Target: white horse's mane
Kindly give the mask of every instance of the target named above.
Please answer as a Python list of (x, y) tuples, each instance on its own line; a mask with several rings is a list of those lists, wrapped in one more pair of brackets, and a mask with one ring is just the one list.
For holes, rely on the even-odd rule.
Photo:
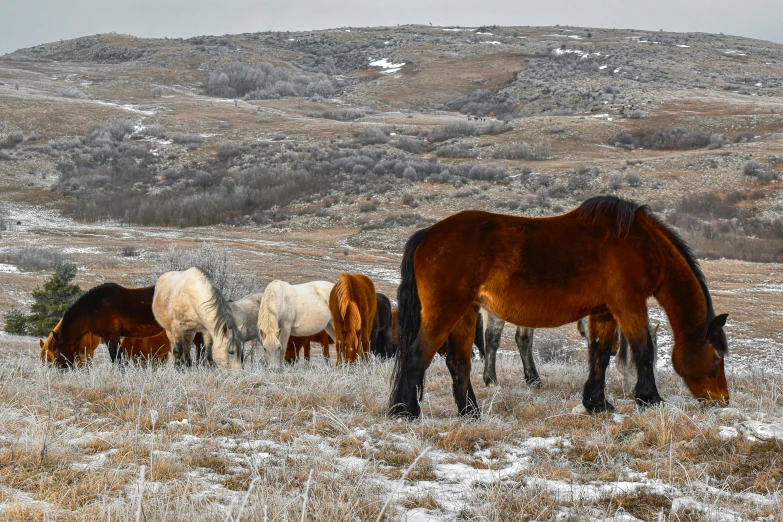
[(259, 310), (259, 315), (258, 324), (261, 330), (265, 332), (273, 332), (279, 330), (278, 321), (276, 317), (270, 312), (269, 304), (274, 300), (280, 299), (276, 288), (280, 282), (278, 281), (274, 281), (268, 285), (263, 294)]

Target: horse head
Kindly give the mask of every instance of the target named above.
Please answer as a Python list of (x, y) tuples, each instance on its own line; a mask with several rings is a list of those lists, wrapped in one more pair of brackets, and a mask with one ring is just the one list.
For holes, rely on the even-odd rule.
[(39, 339), (40, 351), (40, 358), (43, 363), (49, 364), (54, 363), (56, 359), (56, 355), (53, 349), (54, 338), (55, 336), (54, 332), (51, 332), (45, 341), (43, 339)]
[(675, 365), (675, 370), (679, 373), (690, 390), (699, 401), (712, 404), (716, 403), (722, 406), (727, 406), (729, 402), (729, 393), (725, 375), (724, 360), (728, 351), (728, 347), (723, 327), (725, 325), (728, 314), (722, 314), (712, 318), (708, 326), (702, 344), (687, 358), (687, 362), (679, 359), (673, 358)]
[(218, 334), (213, 340), (212, 355), (212, 359), (217, 366), (224, 369), (235, 370), (242, 369), (243, 349), (243, 342), (241, 334), (235, 325), (231, 324), (223, 324), (219, 329)]

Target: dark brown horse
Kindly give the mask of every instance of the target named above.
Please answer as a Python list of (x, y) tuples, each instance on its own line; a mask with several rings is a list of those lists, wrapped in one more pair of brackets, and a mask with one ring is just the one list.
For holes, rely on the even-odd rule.
[(406, 244), (401, 270), (402, 280), (398, 291), (399, 349), (389, 406), (391, 414), (418, 417), (425, 372), (438, 349), (448, 340), (447, 364), (453, 379), (453, 391), (460, 415), (481, 414), (470, 382), (471, 347), (475, 332), (476, 317), (481, 305), (503, 320), (533, 328), (556, 327), (590, 315), (590, 373), (584, 388), (583, 405), (591, 412), (613, 409), (605, 397), (605, 374), (617, 325), (628, 340), (637, 367), (636, 402), (647, 405), (661, 403), (653, 372), (653, 352), (647, 326), (647, 297), (654, 296), (666, 311), (674, 335), (673, 366), (697, 399), (728, 404), (729, 395), (723, 365), (728, 348), (723, 328), (727, 315), (715, 315), (706, 280), (692, 252), (681, 238), (655, 218), (647, 208), (612, 196), (591, 198), (573, 211), (562, 216), (534, 219), (472, 211), (461, 212), (415, 233)]
[(63, 317), (60, 330), (54, 340), (52, 348), (56, 356), (56, 364), (62, 368), (73, 366), (79, 340), (88, 332), (104, 338), (108, 342), (111, 359), (115, 361), (119, 355), (120, 337), (153, 337), (162, 331), (152, 312), (152, 302), (155, 286), (135, 289), (126, 288), (114, 283), (106, 283), (91, 289), (82, 296), (68, 309)]
[(369, 358), (370, 338), (373, 322), (377, 307), (377, 299), (374, 284), (366, 275), (343, 273), (338, 281), (331, 290), (329, 304), (336, 337), (335, 342), (337, 353), (337, 364), (355, 362), (358, 353), (359, 357), (365, 359)]
[(379, 357), (386, 358), (393, 358), (395, 354), (392, 343), (392, 314), (391, 303), (388, 297), (381, 293), (376, 293), (376, 297), (377, 307), (373, 322), (370, 338), (370, 349), (372, 353)]
[(299, 337), (290, 335), (284, 358), (287, 363), (293, 363), (299, 359), (299, 352), (304, 350), (304, 360), (310, 361), (311, 343), (315, 342), (321, 345), (323, 357), (328, 360), (329, 356), (329, 346), (332, 341), (326, 331), (322, 331), (313, 335)]

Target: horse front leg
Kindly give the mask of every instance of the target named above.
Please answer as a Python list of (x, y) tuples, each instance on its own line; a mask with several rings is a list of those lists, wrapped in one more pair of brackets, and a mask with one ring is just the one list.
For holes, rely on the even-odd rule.
[(614, 407), (605, 398), (605, 386), (606, 370), (611, 356), (614, 337), (617, 323), (609, 312), (598, 315), (590, 316), (590, 336), (591, 340), (589, 354), (589, 375), (584, 387), (583, 398), (583, 404), (588, 412), (595, 413), (606, 411), (614, 411)]
[(515, 335), (515, 340), (523, 364), (525, 379), (528, 386), (532, 388), (537, 389), (543, 385), (536, 367), (533, 355), (533, 344), (535, 328), (517, 327)]
[(634, 361), (637, 368), (637, 382), (635, 388), (635, 397), (636, 403), (642, 406), (653, 406), (662, 403), (663, 401), (658, 392), (655, 379), (655, 362), (657, 354), (657, 347), (648, 329), (645, 336), (647, 340), (633, 342), (629, 341), (633, 354)]
[(453, 391), (459, 414), (464, 417), (479, 418), (481, 413), (470, 379), (472, 348), (475, 335), (474, 327), (476, 320), (475, 314), (470, 311), (457, 324), (449, 337), (446, 359), (446, 364), (452, 376), (453, 382)]

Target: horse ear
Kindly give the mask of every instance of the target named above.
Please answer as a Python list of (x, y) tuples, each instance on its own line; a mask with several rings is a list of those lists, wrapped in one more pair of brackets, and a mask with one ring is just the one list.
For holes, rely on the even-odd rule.
[(715, 317), (714, 317), (709, 326), (709, 333), (711, 334), (716, 331), (716, 330), (725, 326), (728, 314), (721, 314)]
[(44, 341), (41, 339), (39, 339), (40, 348), (44, 349)]

